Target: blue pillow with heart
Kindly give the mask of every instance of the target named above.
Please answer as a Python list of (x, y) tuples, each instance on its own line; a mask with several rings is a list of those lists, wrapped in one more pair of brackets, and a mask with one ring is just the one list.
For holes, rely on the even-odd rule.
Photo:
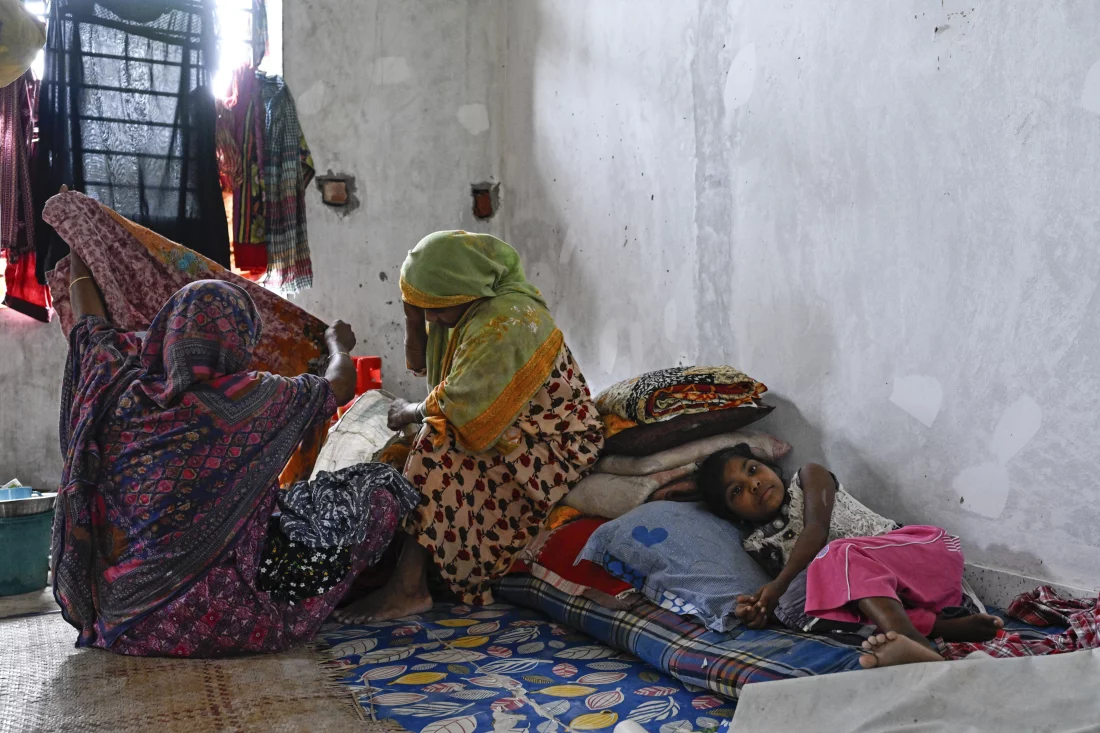
[(708, 512), (702, 504), (660, 501), (642, 505), (596, 530), (578, 557), (601, 565), (611, 574), (629, 582), (651, 601), (663, 608), (683, 615), (697, 618), (714, 631), (728, 631), (738, 624), (734, 612), (737, 595), (754, 592), (772, 579), (744, 550), (738, 528)]

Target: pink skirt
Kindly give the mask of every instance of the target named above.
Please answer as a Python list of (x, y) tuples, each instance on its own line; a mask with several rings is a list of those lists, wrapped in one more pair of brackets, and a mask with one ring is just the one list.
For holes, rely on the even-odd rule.
[(923, 635), (929, 634), (939, 612), (946, 607), (960, 605), (962, 598), (961, 584), (964, 559), (958, 538), (937, 527), (913, 525), (875, 537), (860, 537), (834, 540), (822, 550), (808, 568), (805, 614), (824, 619), (845, 622), (866, 622), (855, 603), (864, 598), (877, 597), (893, 598), (901, 602), (914, 626)]

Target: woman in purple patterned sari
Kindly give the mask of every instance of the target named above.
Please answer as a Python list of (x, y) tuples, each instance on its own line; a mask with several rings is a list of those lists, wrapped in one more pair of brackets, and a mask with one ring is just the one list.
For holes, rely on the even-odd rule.
[(145, 337), (112, 329), (87, 267), (74, 255), (70, 286), (77, 323), (71, 332), (60, 418), (61, 449), (66, 458), (53, 529), (54, 592), (66, 619), (79, 630), (78, 645), (104, 648), (123, 654), (205, 657), (247, 652), (275, 652), (311, 638), (358, 573), (385, 551), (403, 514), (417, 501), (395, 489), (364, 493), (360, 511), (353, 512), (355, 544), (325, 547), (307, 546), (283, 534), (275, 515), (279, 474), (306, 431), (329, 419), (354, 393), (355, 373), (348, 353), (356, 342), (349, 326), (338, 321), (327, 334), (331, 356), (325, 378), (306, 374), (291, 379), (247, 370), (262, 329), (250, 295), (235, 285), (211, 280), (192, 283), (176, 293), (153, 320)]

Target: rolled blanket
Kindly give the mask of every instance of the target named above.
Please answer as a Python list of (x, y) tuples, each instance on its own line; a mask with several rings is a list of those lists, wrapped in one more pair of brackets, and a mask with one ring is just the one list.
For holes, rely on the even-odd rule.
[(573, 487), (561, 503), (586, 515), (615, 519), (643, 504), (654, 492), (695, 472), (696, 466), (693, 464), (647, 476), (619, 476), (602, 473), (591, 473)]

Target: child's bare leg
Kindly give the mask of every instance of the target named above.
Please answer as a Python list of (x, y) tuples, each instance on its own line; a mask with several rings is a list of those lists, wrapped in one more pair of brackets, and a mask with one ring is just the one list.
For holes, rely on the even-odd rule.
[(897, 599), (888, 597), (870, 597), (859, 600), (857, 604), (860, 611), (866, 616), (883, 632), (894, 631), (915, 641), (927, 647), (929, 642), (927, 638), (916, 629), (901, 603)]
[(890, 631), (884, 634), (873, 635), (862, 644), (864, 653), (859, 660), (860, 665), (866, 669), (912, 663), (944, 661), (943, 657), (924, 643), (917, 642), (894, 631)]
[(934, 638), (941, 638), (948, 642), (982, 642), (992, 640), (1004, 626), (1004, 622), (999, 618), (985, 614), (973, 614), (968, 616), (952, 619), (937, 619), (933, 626), (930, 636)]

